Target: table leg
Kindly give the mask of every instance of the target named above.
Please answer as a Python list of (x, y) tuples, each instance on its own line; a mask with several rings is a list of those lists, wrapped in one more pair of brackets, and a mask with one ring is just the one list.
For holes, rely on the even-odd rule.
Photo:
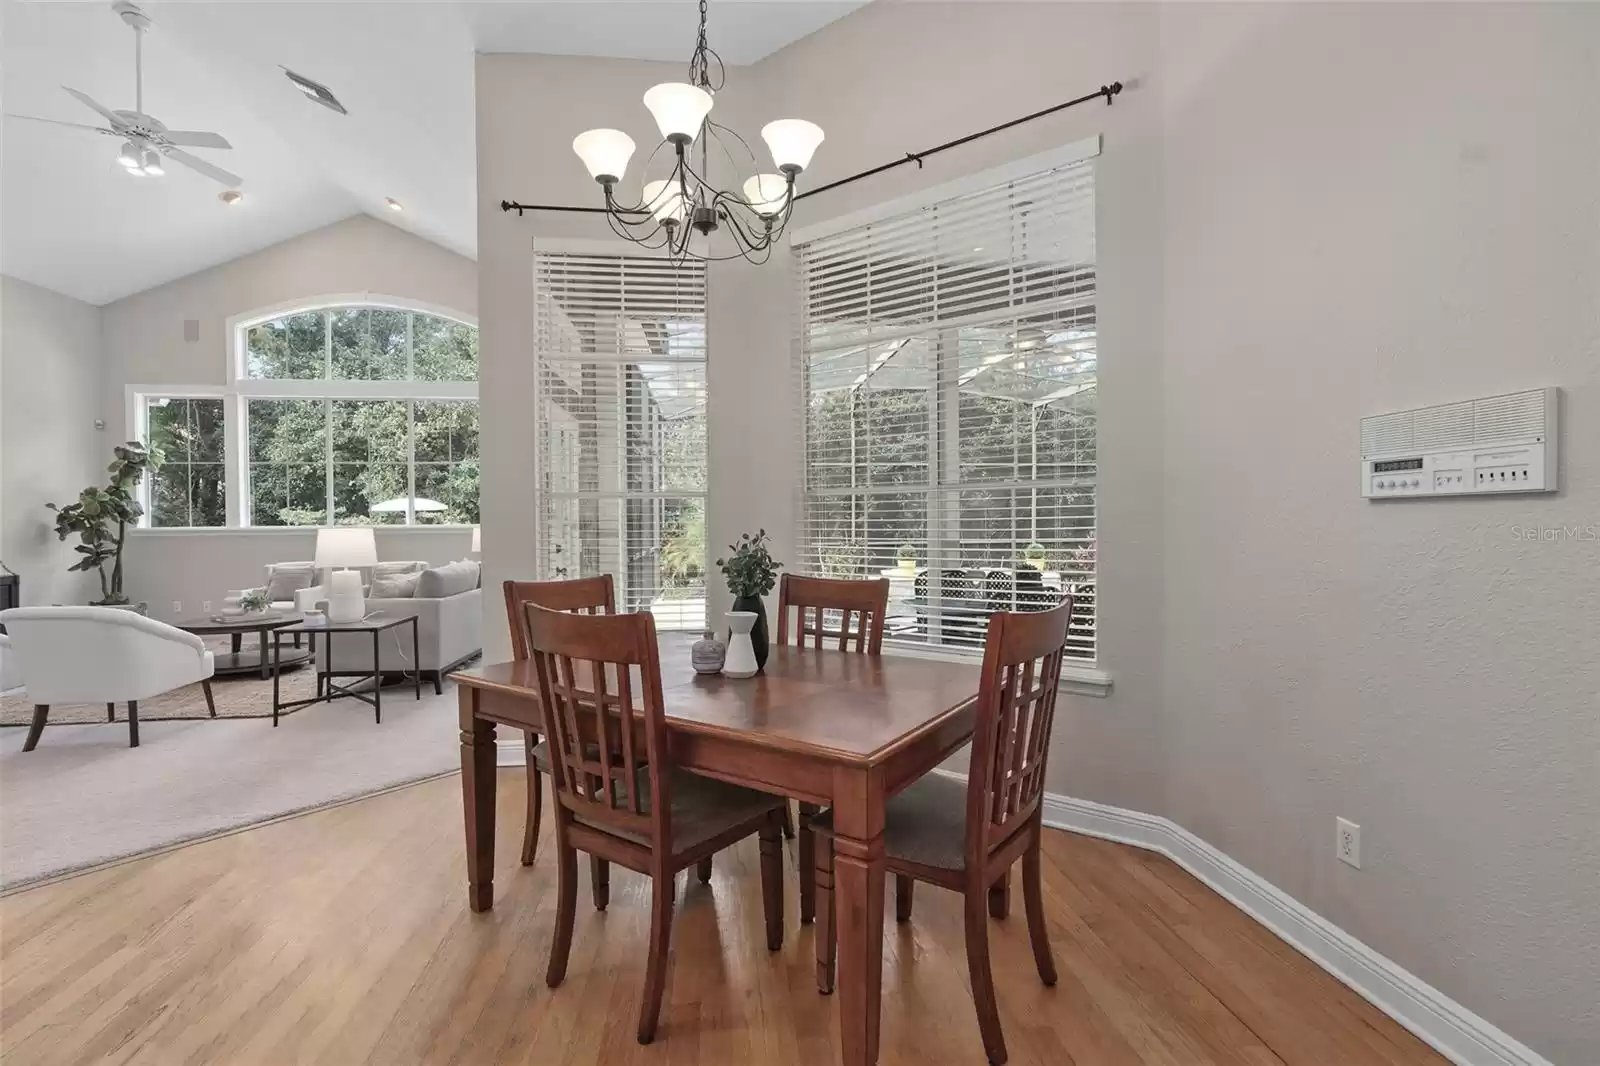
[(381, 725), (381, 697), (382, 679), (380, 659), (380, 631), (374, 630), (373, 635), (373, 692), (374, 700), (375, 722)]
[(463, 801), (469, 897), (469, 908), (476, 913), (492, 908), (495, 834), (496, 767), (497, 755), (494, 723), (476, 717), (477, 690), (464, 685), (458, 688)]
[[(268, 630), (264, 629), (258, 632), (260, 676), (264, 680), (269, 676), (268, 649)], [(275, 647), (277, 643), (275, 639), (273, 643)]]
[(241, 653), (242, 645), (242, 632), (235, 632), (230, 634), (230, 648), (232, 653), (236, 656)]
[(878, 1056), (881, 990), (885, 873), (882, 831), (885, 799), (880, 778), (874, 773), (854, 773), (836, 770), (833, 908), (838, 946), (837, 983), (844, 1066), (873, 1066)]
[(274, 668), (272, 673), (273, 687), (273, 727), (277, 728), (279, 724), (281, 659), (277, 636), (274, 631), (273, 638), (273, 650)]
[(422, 681), (420, 663), (419, 628), (416, 616), (412, 616), (413, 642), (413, 653), (412, 660), (414, 680), (415, 699), (420, 701)]

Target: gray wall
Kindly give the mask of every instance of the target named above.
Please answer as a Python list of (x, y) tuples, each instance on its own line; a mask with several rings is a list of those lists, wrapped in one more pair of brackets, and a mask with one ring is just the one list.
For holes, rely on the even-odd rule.
[[(1052, 752), (1052, 790), (1169, 816), (1471, 1009), (1558, 1062), (1600, 1062), (1594, 988), (1600, 987), (1600, 751), (1596, 543), (1514, 544), (1510, 525), (1597, 521), (1597, 362), (1600, 10), (1576, 5), (1120, 5), (993, 3), (871, 4), (754, 66), (730, 70), (718, 116), (744, 131), (787, 113), (817, 120), (828, 134), (804, 183), (820, 183), (1120, 79), (1130, 86), (1113, 107), (1083, 107), (805, 202), (796, 223), (815, 222), (1100, 132), (1101, 460), (1099, 587), (1104, 664), (1117, 679), (1112, 696), (1064, 703)], [(535, 234), (605, 236), (592, 219), (502, 215), (501, 198), (592, 204), (597, 191), (565, 144), (582, 128), (620, 123), (642, 147), (653, 143), (642, 89), (682, 73), (677, 65), (533, 56), (481, 56), (477, 68), (487, 581), (531, 569), (532, 482), (530, 241)], [(712, 544), (755, 524), (778, 529), (780, 556), (792, 555), (794, 401), (789, 368), (792, 295), (783, 267), (716, 267), (711, 278)], [(1373, 506), (1356, 494), (1356, 421), (1378, 411), (1549, 383), (1567, 389), (1564, 493), (1548, 496)], [(1363, 824), (1365, 869), (1356, 872), (1332, 860), (1335, 814)], [(504, 650), (503, 618), (486, 606), (490, 653)]]
[(0, 461), (0, 560), (22, 576), (22, 594), (26, 604), (73, 603), (100, 596), (97, 576), (66, 572), (75, 560), (74, 539), (61, 544), (53, 532), (54, 516), (44, 505), (73, 503), (84, 486), (105, 482), (111, 447), (123, 438), (94, 428), (100, 411), (102, 371), (99, 346), (100, 312), (97, 307), (7, 276), (0, 280)]
[[(1600, 523), (1600, 9), (1589, 5), (1267, 5), (1220, 8), (1175, 4), (1162, 12), (1166, 388), (1149, 409), (1166, 424), (1165, 813), (1557, 1063), (1600, 1063), (1600, 543), (1516, 541), (1514, 526)], [(1357, 420), (1366, 414), (1550, 384), (1566, 389), (1562, 494), (1373, 505), (1357, 497)], [(1363, 870), (1337, 864), (1332, 847), (1336, 814), (1363, 826)]]

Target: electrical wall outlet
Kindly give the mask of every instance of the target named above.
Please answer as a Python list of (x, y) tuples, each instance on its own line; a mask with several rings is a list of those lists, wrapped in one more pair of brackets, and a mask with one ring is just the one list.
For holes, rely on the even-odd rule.
[(1360, 845), (1361, 826), (1342, 817), (1336, 817), (1336, 855), (1339, 860), (1357, 868), (1361, 868)]
[(212, 601), (204, 600), (202, 603), (202, 612), (209, 613), (212, 609)]
[(182, 612), (182, 603), (178, 600), (174, 600), (172, 603), (172, 613), (179, 616)]

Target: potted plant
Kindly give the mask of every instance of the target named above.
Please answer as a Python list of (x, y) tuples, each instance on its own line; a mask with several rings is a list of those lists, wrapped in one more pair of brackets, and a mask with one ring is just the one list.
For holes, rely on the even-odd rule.
[(267, 588), (261, 587), (245, 590), (240, 598), (239, 604), (244, 613), (263, 613), (267, 611), (270, 605)]
[(915, 546), (909, 543), (904, 543), (897, 549), (897, 561), (901, 572), (907, 575), (912, 575), (915, 571), (917, 556)]
[(92, 605), (111, 606), (128, 606), (129, 602), (123, 591), (122, 554), (127, 531), (144, 512), (137, 498), (137, 488), (145, 473), (155, 474), (164, 462), (164, 453), (135, 441), (129, 441), (114, 448), (114, 460), (108, 465), (109, 481), (105, 487), (91, 486), (81, 492), (77, 502), (63, 507), (50, 503), (47, 507), (56, 513), (55, 530), (59, 540), (64, 541), (72, 534), (77, 534), (81, 543), (74, 548), (81, 558), (69, 568), (70, 572), (98, 571), (102, 596)]
[(1028, 544), (1023, 550), (1023, 558), (1027, 565), (1041, 571), (1045, 569), (1046, 550), (1043, 545), (1036, 541)]
[(732, 610), (753, 612), (757, 617), (750, 634), (758, 670), (764, 666), (768, 653), (768, 625), (762, 597), (772, 591), (782, 564), (773, 559), (768, 548), (766, 531), (762, 529), (755, 535), (743, 534), (738, 543), (730, 545), (730, 555), (725, 559), (719, 558), (716, 563), (726, 578), (729, 590), (735, 597)]

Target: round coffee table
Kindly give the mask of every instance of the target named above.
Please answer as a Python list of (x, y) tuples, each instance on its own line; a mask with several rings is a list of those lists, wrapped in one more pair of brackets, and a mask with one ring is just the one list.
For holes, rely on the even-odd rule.
[[(189, 619), (174, 623), (178, 628), (200, 636), (227, 634), (231, 639), (231, 653), (217, 653), (214, 658), (214, 676), (220, 677), (256, 673), (264, 680), (273, 676), (268, 654), (269, 642), (267, 634), (272, 630), (302, 622), (302, 616), (268, 612), (216, 618), (206, 617)], [(308, 649), (292, 648), (281, 651), (281, 666), (297, 666), (310, 661), (313, 653)], [(256, 633), (258, 649), (249, 653), (242, 651), (242, 636), (247, 633)]]

